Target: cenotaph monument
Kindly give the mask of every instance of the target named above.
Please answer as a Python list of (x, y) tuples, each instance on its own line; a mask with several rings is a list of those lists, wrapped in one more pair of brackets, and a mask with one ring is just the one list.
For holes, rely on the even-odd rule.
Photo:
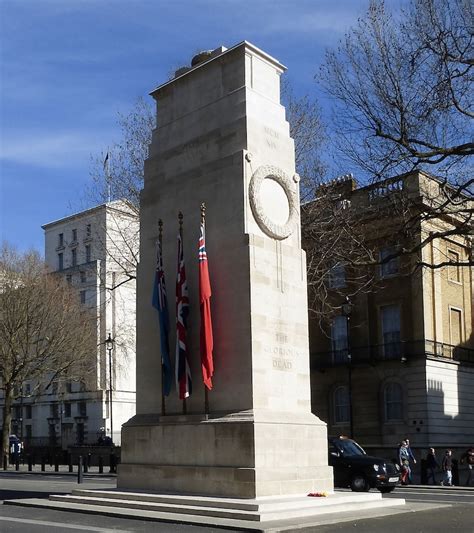
[[(294, 145), (280, 100), (280, 77), (286, 67), (247, 41), (233, 47), (200, 54), (190, 69), (179, 69), (175, 77), (151, 92), (157, 104), (157, 122), (145, 167), (145, 179), (141, 199), (141, 228), (140, 261), (137, 283), (137, 413), (122, 429), (122, 461), (118, 475), (118, 489), (134, 489), (240, 498), (302, 494), (333, 489), (332, 469), (327, 464), (327, 426), (311, 412), (306, 267), (300, 236), (299, 176), (295, 173)], [(163, 224), (162, 246), (171, 324), (175, 324), (174, 285), (176, 279), (178, 212), (183, 214), (183, 241), (189, 291), (188, 354), (193, 383), (192, 395), (186, 400), (185, 414), (175, 388), (165, 400), (165, 415), (162, 409), (160, 342), (157, 314), (152, 305), (159, 218)], [(200, 204), (206, 204), (206, 243), (211, 281), (215, 371), (206, 411), (199, 353), (198, 249)], [(171, 354), (176, 341), (171, 328)]]

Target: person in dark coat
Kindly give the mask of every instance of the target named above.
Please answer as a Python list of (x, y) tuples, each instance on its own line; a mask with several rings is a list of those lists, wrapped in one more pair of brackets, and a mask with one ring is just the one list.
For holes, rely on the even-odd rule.
[(443, 458), (442, 465), (442, 469), (444, 473), (443, 485), (448, 486), (452, 486), (452, 449), (447, 449)]
[(474, 447), (471, 447), (467, 449), (467, 450), (461, 457), (461, 464), (462, 464), (466, 461), (468, 468), (468, 475), (465, 485), (469, 486), (471, 481), (473, 468), (474, 468)]
[(433, 480), (433, 484), (435, 485), (437, 484), (436, 479), (436, 471), (440, 466), (438, 461), (436, 457), (435, 448), (430, 448), (426, 458), (427, 476), (426, 483), (429, 484), (431, 478)]

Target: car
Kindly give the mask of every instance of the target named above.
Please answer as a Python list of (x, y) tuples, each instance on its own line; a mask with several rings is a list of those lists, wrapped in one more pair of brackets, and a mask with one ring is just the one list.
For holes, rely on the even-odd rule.
[(400, 469), (399, 465), (378, 457), (369, 456), (359, 444), (353, 440), (344, 436), (329, 437), (329, 465), (333, 467), (334, 479), (335, 486), (340, 487), (350, 487), (353, 491), (358, 492), (369, 491), (372, 487), (377, 489), (383, 493), (387, 493), (392, 492), (400, 481)]

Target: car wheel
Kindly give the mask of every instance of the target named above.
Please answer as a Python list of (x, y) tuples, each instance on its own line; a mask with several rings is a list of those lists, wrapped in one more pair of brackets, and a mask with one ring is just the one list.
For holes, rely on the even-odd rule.
[(389, 493), (394, 491), (395, 489), (395, 487), (379, 487), (378, 490), (382, 493)]
[(370, 490), (370, 486), (365, 477), (361, 475), (356, 475), (352, 478), (351, 483), (351, 490), (357, 492), (366, 492)]

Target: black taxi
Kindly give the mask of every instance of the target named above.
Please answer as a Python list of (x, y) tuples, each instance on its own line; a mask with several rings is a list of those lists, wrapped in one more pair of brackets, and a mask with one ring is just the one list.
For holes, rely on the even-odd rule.
[(381, 458), (367, 455), (363, 448), (353, 440), (343, 436), (329, 438), (329, 465), (333, 467), (334, 479), (335, 486), (340, 487), (348, 487), (357, 492), (368, 491), (372, 488), (377, 488), (380, 492), (385, 493), (392, 492), (400, 481), (400, 469), (399, 465)]

